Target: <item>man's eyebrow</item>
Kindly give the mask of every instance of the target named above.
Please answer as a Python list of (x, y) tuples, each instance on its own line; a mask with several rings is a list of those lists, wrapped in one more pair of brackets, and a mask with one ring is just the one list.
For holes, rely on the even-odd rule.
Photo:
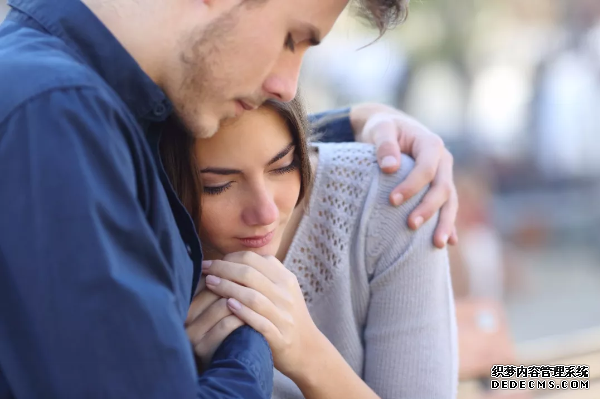
[(286, 156), (294, 147), (294, 143), (293, 142), (289, 144), (268, 162), (267, 166), (271, 165)]

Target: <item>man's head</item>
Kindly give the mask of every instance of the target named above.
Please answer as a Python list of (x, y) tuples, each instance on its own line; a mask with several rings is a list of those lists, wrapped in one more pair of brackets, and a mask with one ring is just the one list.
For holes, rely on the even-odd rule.
[[(246, 109), (256, 108), (269, 98), (288, 102), (295, 97), (302, 58), (308, 48), (319, 43), (329, 31), (349, 0), (83, 0), (100, 18), (173, 102), (177, 114), (189, 131), (197, 137), (210, 137), (216, 132), (222, 120), (238, 115)], [(405, 15), (408, 0), (355, 0), (360, 14), (374, 23), (382, 33)]]

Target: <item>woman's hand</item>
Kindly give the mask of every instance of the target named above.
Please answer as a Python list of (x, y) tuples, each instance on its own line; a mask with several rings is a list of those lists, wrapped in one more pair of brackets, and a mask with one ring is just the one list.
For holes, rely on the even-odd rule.
[(275, 257), (264, 257), (252, 252), (240, 252), (227, 255), (222, 261), (208, 261), (204, 263), (204, 273), (209, 274), (206, 278), (206, 287), (220, 297), (228, 298), (227, 305), (233, 314), (264, 335), (270, 346), (273, 353), (275, 367), (294, 381), (301, 380), (308, 368), (308, 363), (315, 360), (320, 354), (319, 349), (326, 339), (318, 329), (310, 316), (301, 290), (295, 275), (284, 267)]
[(202, 369), (206, 369), (209, 364), (216, 350), (228, 335), (245, 323), (232, 313), (227, 304), (227, 300), (213, 293), (205, 288), (204, 279), (202, 279), (198, 285), (197, 293), (194, 298), (190, 306), (185, 324), (188, 337), (193, 346), (196, 355), (200, 360)]

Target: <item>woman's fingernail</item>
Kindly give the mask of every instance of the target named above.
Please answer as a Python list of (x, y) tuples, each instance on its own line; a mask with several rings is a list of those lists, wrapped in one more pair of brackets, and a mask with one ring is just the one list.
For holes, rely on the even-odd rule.
[(380, 164), (382, 168), (386, 168), (395, 166), (397, 165), (397, 161), (395, 157), (391, 156), (386, 156), (382, 159)]
[(423, 223), (423, 217), (419, 216), (414, 220), (415, 228), (418, 229)]
[(241, 305), (237, 300), (233, 298), (229, 298), (227, 301), (228, 305), (234, 310), (239, 310), (241, 309)]
[(449, 239), (449, 235), (445, 234), (447, 235), (443, 235), (442, 237), (442, 241), (444, 244), (445, 245), (447, 244)]
[(206, 277), (206, 284), (215, 286), (219, 284), (221, 282), (221, 278), (218, 277), (213, 275), (209, 275), (207, 276)]
[(393, 205), (398, 206), (403, 202), (403, 195), (399, 193), (394, 193), (392, 196)]
[(202, 262), (202, 268), (205, 269), (209, 269), (212, 264), (213, 261), (211, 260), (206, 260)]

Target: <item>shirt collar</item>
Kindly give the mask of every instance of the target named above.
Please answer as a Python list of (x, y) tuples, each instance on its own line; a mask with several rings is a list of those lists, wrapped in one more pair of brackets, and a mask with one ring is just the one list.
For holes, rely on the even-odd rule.
[(99, 19), (79, 0), (9, 0), (8, 4), (13, 8), (25, 14), (31, 18), (49, 33), (61, 39), (107, 82), (120, 97), (139, 121), (163, 121), (171, 112), (172, 106), (162, 90), (156, 85)]

